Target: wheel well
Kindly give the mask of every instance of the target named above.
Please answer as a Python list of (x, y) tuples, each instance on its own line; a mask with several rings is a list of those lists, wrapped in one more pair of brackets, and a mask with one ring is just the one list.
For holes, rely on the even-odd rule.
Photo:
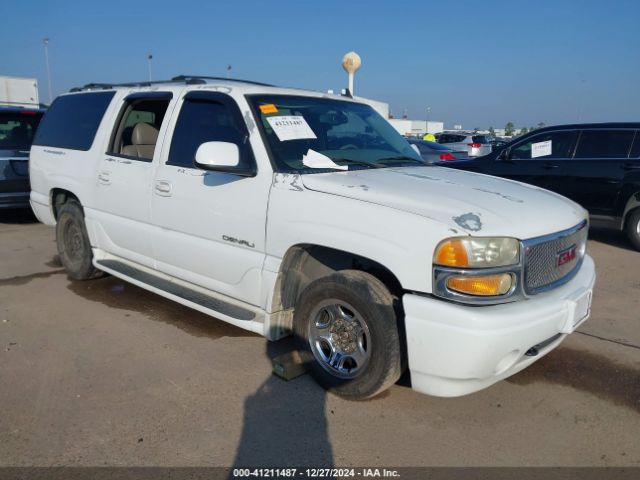
[(363, 271), (368, 273), (382, 281), (392, 294), (401, 297), (403, 291), (400, 283), (396, 276), (387, 268), (375, 261), (359, 255), (327, 247), (310, 244), (292, 246), (286, 254), (281, 265), (274, 293), (273, 310), (285, 310), (294, 308), (298, 297), (307, 285), (317, 279), (340, 270), (351, 269)]
[(640, 192), (637, 192), (630, 196), (625, 207), (623, 219), (622, 224), (622, 230), (626, 229), (628, 220), (630, 216), (636, 209), (640, 208)]
[(62, 189), (55, 188), (51, 190), (51, 196), (50, 203), (52, 207), (52, 211), (55, 218), (57, 222), (58, 217), (58, 213), (61, 206), (70, 199), (73, 199), (80, 203), (76, 195), (66, 190)]

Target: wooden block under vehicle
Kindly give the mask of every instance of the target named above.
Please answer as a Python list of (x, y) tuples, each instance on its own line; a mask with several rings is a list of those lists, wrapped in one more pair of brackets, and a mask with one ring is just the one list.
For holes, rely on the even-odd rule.
[(298, 351), (293, 351), (278, 356), (272, 359), (272, 370), (275, 375), (288, 381), (298, 377), (306, 373), (306, 369)]

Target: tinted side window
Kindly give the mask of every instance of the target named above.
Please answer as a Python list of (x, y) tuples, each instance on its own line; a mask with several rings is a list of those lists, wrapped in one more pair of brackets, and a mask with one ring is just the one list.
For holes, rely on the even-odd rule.
[(240, 154), (240, 166), (249, 166), (253, 164), (253, 157), (248, 141), (247, 131), (227, 105), (218, 102), (206, 100), (191, 100), (187, 99), (184, 102), (178, 118), (172, 140), (167, 164), (172, 165), (193, 168), (197, 149), (201, 144), (212, 141), (218, 141), (234, 143), (238, 146)]
[[(552, 158), (557, 159), (569, 158), (572, 154), (577, 136), (577, 131), (570, 130), (566, 131), (559, 131), (540, 134), (530, 138), (525, 141), (514, 146), (510, 149), (512, 159), (519, 159), (523, 160), (535, 158), (550, 159)], [(551, 142), (544, 146), (546, 148), (550, 147), (550, 153), (545, 154), (545, 148), (532, 153), (532, 144), (541, 144), (544, 142)]]
[(441, 144), (450, 143), (455, 143), (465, 141), (463, 140), (467, 137), (463, 135), (453, 134), (441, 134), (438, 140), (438, 143), (443, 143)]
[(107, 92), (96, 92), (67, 95), (59, 97), (54, 101), (47, 111), (38, 129), (33, 144), (38, 145), (87, 151), (90, 149), (93, 142), (99, 125), (105, 112), (115, 93), (113, 90)]
[(635, 132), (632, 130), (584, 130), (580, 137), (577, 148), (575, 158), (627, 158)]

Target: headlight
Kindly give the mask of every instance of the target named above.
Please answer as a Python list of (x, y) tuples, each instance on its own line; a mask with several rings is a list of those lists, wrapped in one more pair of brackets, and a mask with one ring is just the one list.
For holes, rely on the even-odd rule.
[(436, 249), (434, 255), (434, 265), (462, 268), (487, 268), (514, 265), (519, 263), (520, 257), (519, 241), (513, 238), (466, 237), (448, 238), (441, 242)]

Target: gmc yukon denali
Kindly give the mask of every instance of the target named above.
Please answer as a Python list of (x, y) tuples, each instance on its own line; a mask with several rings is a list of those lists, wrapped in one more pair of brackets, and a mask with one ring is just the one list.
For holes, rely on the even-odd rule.
[(371, 107), (346, 97), (228, 79), (180, 76), (166, 82), (115, 85), (91, 84), (56, 98), (42, 120), (31, 151), (31, 204), (40, 221), (55, 227), (60, 259), (72, 279), (93, 279), (105, 272), (217, 318), (275, 340), (291, 334), (309, 371), (322, 386), (348, 399), (366, 399), (392, 386), (407, 368), (414, 390), (438, 396), (457, 396), (474, 392), (516, 373), (554, 349), (589, 316), (595, 273), (593, 260), (585, 253), (588, 224), (586, 211), (576, 203), (540, 188), (480, 174), (424, 165), (416, 151)]

